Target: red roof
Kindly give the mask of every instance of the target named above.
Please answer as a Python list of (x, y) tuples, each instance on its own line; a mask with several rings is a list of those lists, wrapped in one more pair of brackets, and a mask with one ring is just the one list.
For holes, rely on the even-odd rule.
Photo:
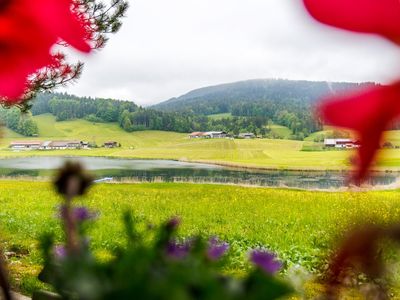
[(43, 143), (40, 141), (15, 141), (11, 142), (12, 147), (13, 146), (18, 145), (40, 145)]
[(193, 132), (189, 135), (194, 136), (201, 136), (205, 134), (202, 132)]

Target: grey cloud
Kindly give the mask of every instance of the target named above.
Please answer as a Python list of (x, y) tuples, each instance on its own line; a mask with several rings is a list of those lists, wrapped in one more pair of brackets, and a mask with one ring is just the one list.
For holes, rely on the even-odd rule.
[(104, 50), (91, 57), (85, 59), (86, 67), (80, 81), (66, 91), (80, 95), (120, 98), (131, 100), (146, 105), (180, 95), (192, 89), (208, 85), (255, 78), (276, 78), (353, 81), (375, 81), (386, 82), (396, 78), (400, 65), (400, 52), (390, 43), (379, 38), (367, 35), (356, 35), (317, 24), (306, 15), (299, 0), (137, 0), (132, 2), (131, 8), (120, 32), (113, 36)]

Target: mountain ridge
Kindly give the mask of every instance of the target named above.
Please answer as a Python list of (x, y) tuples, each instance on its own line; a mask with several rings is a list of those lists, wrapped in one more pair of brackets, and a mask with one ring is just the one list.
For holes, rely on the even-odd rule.
[[(336, 93), (343, 90), (354, 89), (367, 85), (375, 85), (375, 83), (369, 82), (356, 83), (352, 82), (339, 82), (317, 81), (300, 80), (278, 79), (250, 79), (246, 80), (207, 86), (192, 90), (180, 96), (171, 98), (151, 106), (151, 108), (164, 111), (181, 111), (188, 110), (196, 113), (207, 114), (230, 112), (227, 106), (240, 102), (256, 102), (288, 100), (297, 101), (301, 100), (309, 104), (314, 102), (322, 96)], [(199, 105), (215, 104), (216, 103), (224, 104), (219, 108), (212, 111), (202, 111)]]

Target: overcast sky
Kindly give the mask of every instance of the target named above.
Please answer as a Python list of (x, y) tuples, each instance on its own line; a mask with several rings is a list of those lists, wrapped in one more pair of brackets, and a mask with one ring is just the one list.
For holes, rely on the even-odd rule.
[(80, 58), (87, 62), (83, 74), (79, 81), (67, 89), (68, 92), (83, 96), (107, 97), (130, 100), (142, 105), (150, 105), (185, 93), (196, 88), (228, 82), (259, 78), (277, 78), (340, 81), (375, 81), (385, 83), (400, 77), (400, 50), (385, 40), (369, 35), (359, 35), (337, 30), (314, 23), (304, 11), (300, 0), (136, 0), (132, 2), (122, 28), (117, 34), (112, 36), (105, 49), (89, 57)]

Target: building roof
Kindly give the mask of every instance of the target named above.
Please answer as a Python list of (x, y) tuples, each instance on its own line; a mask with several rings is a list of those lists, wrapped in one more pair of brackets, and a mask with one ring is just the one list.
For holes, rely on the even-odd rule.
[(67, 146), (71, 144), (80, 144), (80, 141), (69, 140), (71, 141), (65, 140), (67, 141), (52, 141), (49, 145), (49, 146), (54, 147), (62, 147)]
[(40, 145), (43, 143), (40, 141), (14, 141), (10, 143), (11, 146), (22, 145)]
[(53, 142), (51, 141), (44, 141), (42, 144), (43, 147), (47, 147), (51, 145), (50, 144)]
[(355, 143), (357, 142), (351, 139), (346, 139), (340, 138), (342, 139), (325, 139), (324, 142), (326, 144), (331, 144), (333, 145), (339, 143)]
[(223, 134), (227, 134), (226, 132), (222, 131), (211, 131), (203, 133), (206, 135), (214, 135)]
[(189, 135), (192, 136), (201, 136), (205, 134), (202, 132), (193, 132)]
[(248, 135), (255, 136), (255, 134), (253, 133), (239, 133), (239, 136), (243, 136)]

